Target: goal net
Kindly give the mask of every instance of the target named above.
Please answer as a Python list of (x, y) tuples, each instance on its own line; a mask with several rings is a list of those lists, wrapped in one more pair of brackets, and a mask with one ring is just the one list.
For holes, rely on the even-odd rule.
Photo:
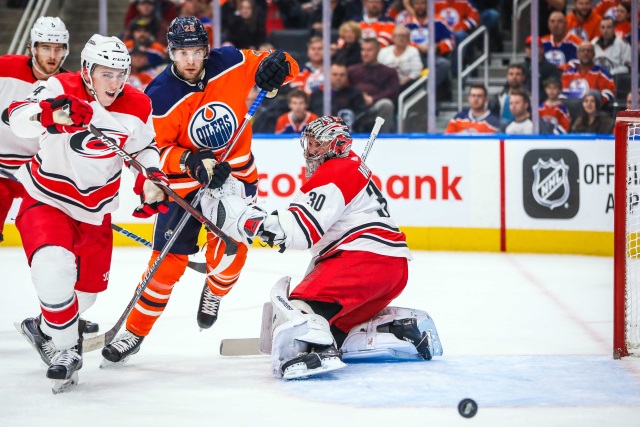
[(632, 355), (640, 357), (640, 111), (625, 110), (617, 114), (615, 133), (615, 149), (614, 234), (614, 358)]

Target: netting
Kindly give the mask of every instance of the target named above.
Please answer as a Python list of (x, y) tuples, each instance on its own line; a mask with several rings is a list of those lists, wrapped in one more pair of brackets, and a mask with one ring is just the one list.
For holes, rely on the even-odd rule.
[(626, 261), (625, 308), (625, 340), (628, 352), (640, 356), (640, 123), (629, 123), (627, 131), (627, 174), (626, 197)]

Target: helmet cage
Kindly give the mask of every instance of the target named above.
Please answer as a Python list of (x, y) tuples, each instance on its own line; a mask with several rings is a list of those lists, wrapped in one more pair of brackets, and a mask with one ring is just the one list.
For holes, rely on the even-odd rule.
[[(341, 118), (332, 116), (323, 116), (311, 122), (302, 133), (300, 141), (305, 159), (307, 163), (307, 177), (311, 176), (320, 165), (331, 158), (337, 158), (346, 157), (349, 153), (351, 149), (352, 141), (348, 128)], [(313, 153), (310, 150), (310, 143), (315, 141), (317, 144)]]

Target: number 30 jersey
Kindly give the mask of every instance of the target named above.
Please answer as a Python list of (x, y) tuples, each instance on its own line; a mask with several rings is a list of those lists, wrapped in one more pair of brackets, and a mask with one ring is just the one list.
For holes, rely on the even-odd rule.
[(406, 238), (389, 215), (386, 200), (371, 178), (371, 171), (353, 151), (347, 157), (331, 159), (322, 164), (301, 188), (301, 192), (285, 210), (278, 211), (279, 221), (287, 236), (285, 246), (294, 249), (304, 249), (311, 248), (312, 255), (321, 259), (329, 257), (341, 250), (358, 251), (366, 251), (382, 255), (412, 259), (411, 255), (406, 243)]

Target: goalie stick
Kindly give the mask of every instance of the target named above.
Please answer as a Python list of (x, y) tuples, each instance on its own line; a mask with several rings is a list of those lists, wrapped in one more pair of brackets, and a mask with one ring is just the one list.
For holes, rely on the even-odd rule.
[[(259, 355), (263, 354), (260, 350), (260, 338), (237, 338), (235, 339), (222, 339), (220, 345), (220, 355), (225, 356), (246, 356)], [(377, 117), (373, 128), (361, 156), (362, 161), (364, 162), (368, 156), (375, 140), (381, 127), (385, 121), (382, 117)]]
[[(101, 348), (110, 343), (114, 338), (129, 314), (134, 308), (159, 266), (184, 227), (192, 210), (197, 213), (208, 222), (212, 223), (204, 215), (195, 208), (204, 194), (206, 187), (202, 187), (198, 192), (190, 205), (176, 194), (177, 198), (172, 196), (177, 203), (180, 199), (186, 206), (178, 202), (186, 211), (173, 233), (152, 265), (150, 266), (125, 310), (112, 328), (103, 334), (92, 338), (85, 339), (83, 343), (83, 352), (89, 352)], [(254, 101), (239, 127), (234, 134), (227, 148), (220, 161), (224, 161), (241, 134), (268, 92), (261, 90)], [(118, 153), (126, 153), (113, 141), (90, 124), (90, 131)], [(220, 234), (216, 233), (226, 244), (225, 255), (231, 242), (235, 250), (231, 253), (237, 253), (237, 243), (212, 224)], [(175, 194), (166, 184), (156, 178), (164, 187)], [(144, 168), (138, 161), (132, 160), (142, 168)], [(97, 134), (103, 134), (104, 139)], [(127, 158), (123, 157), (127, 162)]]
[[(136, 234), (115, 224), (112, 223), (111, 226), (112, 229), (120, 234), (133, 240), (141, 244), (150, 248), (152, 247), (151, 242)], [(202, 263), (193, 261), (188, 261), (188, 267), (200, 273), (206, 274), (206, 263)], [(19, 182), (20, 181), (11, 174), (0, 168), (0, 174), (9, 179), (15, 182)]]

